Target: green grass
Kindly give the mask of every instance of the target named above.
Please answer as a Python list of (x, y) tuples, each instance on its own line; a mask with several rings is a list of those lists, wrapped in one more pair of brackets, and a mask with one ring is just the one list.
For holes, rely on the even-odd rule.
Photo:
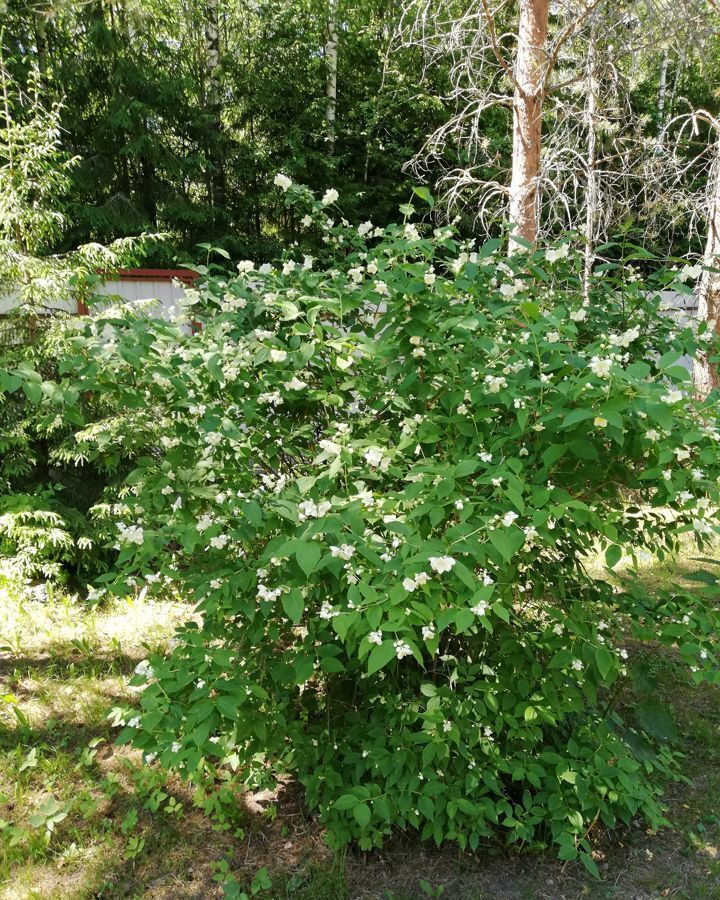
[[(320, 827), (304, 810), (298, 792), (286, 784), (277, 796), (238, 796), (234, 814), (222, 829), (196, 807), (187, 785), (153, 767), (143, 766), (136, 751), (114, 747), (108, 709), (135, 696), (127, 684), (134, 667), (152, 649), (166, 648), (176, 624), (189, 616), (190, 609), (178, 602), (127, 601), (92, 610), (59, 594), (44, 602), (22, 599), (0, 583), (0, 896), (3, 900), (111, 898), (210, 898), (223, 896), (222, 880), (229, 877), (250, 893), (254, 880), (258, 898), (313, 900), (451, 898), (455, 900), (590, 898), (720, 900), (720, 689), (683, 687), (671, 652), (660, 656), (638, 647), (635, 661), (643, 661), (664, 703), (674, 711), (680, 736), (676, 747), (685, 754), (683, 770), (690, 782), (668, 785), (668, 815), (676, 828), (649, 835), (638, 822), (623, 833), (595, 835), (602, 882), (591, 881), (578, 866), (564, 866), (548, 854), (506, 855), (487, 847), (471, 857), (398, 837), (379, 853), (334, 858), (325, 847)], [(698, 568), (689, 552), (681, 563), (640, 561), (640, 576), (650, 585), (663, 585)], [(273, 886), (263, 889), (265, 868)], [(630, 693), (621, 702), (632, 706)]]

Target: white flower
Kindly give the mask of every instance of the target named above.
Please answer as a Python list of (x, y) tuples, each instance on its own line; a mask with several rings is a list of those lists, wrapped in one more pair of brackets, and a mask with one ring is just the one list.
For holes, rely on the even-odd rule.
[(707, 520), (694, 518), (693, 521), (693, 529), (699, 533), (708, 535), (713, 534), (714, 530), (711, 524)]
[(601, 416), (597, 416), (594, 420), (594, 427), (605, 428), (608, 424), (608, 420)]
[(292, 184), (292, 181), (289, 177), (282, 173), (278, 173), (274, 179), (274, 185), (280, 187), (284, 192), (288, 190)]
[(422, 636), (424, 640), (431, 640), (435, 637), (436, 633), (434, 625), (430, 624), (422, 627)]
[(412, 650), (408, 644), (400, 639), (399, 639), (394, 642), (394, 647), (396, 656), (399, 660), (407, 656), (412, 654)]
[(274, 348), (270, 350), (270, 357), (271, 361), (279, 363), (280, 362), (284, 362), (288, 357), (287, 351)]
[(322, 501), (316, 504), (312, 499), (307, 501), (301, 501), (298, 506), (300, 522), (308, 518), (321, 518), (327, 514), (331, 508), (331, 501)]
[(204, 687), (206, 683), (203, 679), (198, 679), (196, 683), (196, 688), (199, 689), (205, 688)]
[(210, 544), (213, 548), (218, 549), (223, 549), (229, 541), (229, 537), (225, 534), (220, 534), (210, 539)]
[(429, 287), (435, 286), (434, 285), (437, 277), (432, 268), (424, 274), (424, 283)]
[(283, 387), (287, 390), (302, 390), (307, 386), (305, 382), (301, 380), (294, 376), (290, 381), (284, 383)]
[(303, 262), (302, 267), (306, 270), (312, 269), (314, 262), (313, 256), (305, 254), (303, 258)]
[(357, 227), (358, 236), (363, 237), (371, 232), (374, 226), (372, 222), (368, 220)]
[(139, 727), (140, 723), (140, 717), (136, 716), (132, 718), (127, 722), (127, 727), (135, 729)]
[(503, 283), (499, 289), (501, 295), (509, 299), (513, 297), (524, 288), (523, 284), (519, 281), (515, 281), (513, 284)]
[(133, 543), (139, 546), (143, 544), (144, 540), (144, 533), (143, 528), (137, 525), (127, 526), (122, 523), (117, 523), (117, 527), (120, 533), (119, 536), (120, 543)]
[(402, 585), (405, 590), (409, 592), (414, 592), (418, 586), (416, 582), (413, 578), (407, 577), (403, 579)]
[(501, 376), (495, 376), (487, 375), (485, 378), (485, 383), (487, 386), (488, 393), (499, 393), (501, 389), (507, 388), (507, 382), (505, 378)]
[(305, 228), (309, 228), (312, 224), (312, 219), (310, 215), (306, 214), (301, 220), (301, 225)]
[(479, 457), (482, 462), (488, 463), (492, 461), (492, 454), (484, 451), (478, 454)]
[(378, 645), (382, 644), (383, 639), (382, 632), (378, 630), (379, 631), (372, 631), (368, 636), (368, 642), (374, 644)]
[(509, 527), (517, 520), (518, 514), (512, 511), (509, 511), (503, 516), (501, 521), (504, 526)]
[[(379, 280), (374, 281), (374, 291), (382, 296), (389, 296), (389, 290), (387, 285), (385, 281)], [(369, 266), (368, 269), (369, 272)]]
[(569, 244), (563, 244), (558, 248), (548, 248), (545, 253), (545, 257), (548, 262), (555, 262), (561, 259), (567, 258), (569, 253)]
[(296, 262), (294, 260), (290, 259), (284, 262), (282, 270), (282, 275), (289, 275), (295, 270), (296, 266)]
[(485, 616), (487, 612), (488, 608), (488, 604), (484, 601), (479, 601), (475, 606), (470, 609), (475, 615), (480, 616)]
[(179, 752), (181, 748), (181, 744), (176, 741), (171, 744), (171, 748), (170, 748), (172, 753), (177, 753)]
[(238, 272), (241, 274), (249, 272), (254, 269), (254, 262), (250, 260), (242, 260), (237, 265)]
[(347, 561), (353, 557), (355, 553), (355, 548), (351, 545), (344, 543), (339, 546), (331, 546), (331, 553), (332, 557), (338, 557)]
[(673, 404), (679, 402), (683, 399), (683, 395), (681, 391), (677, 390), (673, 390), (664, 395), (661, 398), (662, 401), (668, 404)]
[(375, 468), (381, 465), (384, 457), (384, 451), (378, 447), (369, 447), (364, 454), (364, 458), (369, 465)]
[(319, 612), (319, 617), (325, 620), (329, 620), (339, 615), (339, 612), (334, 610), (332, 606), (328, 601), (324, 601)]
[(612, 365), (612, 360), (609, 358), (602, 358), (595, 356), (590, 360), (589, 367), (594, 374), (599, 377), (604, 378), (609, 376)]
[(136, 675), (149, 679), (153, 678), (154, 672), (150, 665), (148, 660), (143, 660), (136, 666), (134, 671)]
[(581, 308), (581, 309), (570, 312), (570, 320), (577, 322), (583, 321), (586, 319), (587, 313), (586, 309)]
[(577, 671), (581, 671), (584, 667), (583, 663), (578, 659), (574, 659), (571, 664), (572, 669), (576, 670)]
[(425, 586), (429, 581), (429, 576), (424, 572), (419, 572), (414, 577), (415, 584), (419, 586)]
[(448, 556), (442, 556), (440, 557), (430, 557), (429, 561), (431, 569), (436, 572), (441, 573), (449, 572), (453, 568), (456, 563), (456, 560)]
[(208, 515), (204, 515), (199, 518), (196, 528), (198, 532), (202, 532), (208, 529), (213, 523), (212, 517)]
[(626, 348), (628, 347), (630, 343), (637, 339), (640, 335), (640, 331), (637, 327), (633, 327), (625, 332), (621, 335), (611, 335), (610, 340), (612, 344)]
[(330, 188), (325, 191), (321, 201), (324, 206), (326, 206), (334, 203), (338, 200), (339, 196), (338, 191), (332, 188)]
[(449, 720), (445, 720), (443, 724), (443, 731), (447, 733), (448, 732), (452, 730), (452, 722)]
[(342, 446), (337, 442), (325, 439), (321, 439), (318, 443), (321, 449), (328, 453), (332, 455), (339, 455), (342, 450)]
[(689, 279), (692, 280), (699, 278), (702, 273), (702, 267), (699, 263), (692, 266), (686, 265), (681, 269), (678, 276), (678, 280), (684, 282)]

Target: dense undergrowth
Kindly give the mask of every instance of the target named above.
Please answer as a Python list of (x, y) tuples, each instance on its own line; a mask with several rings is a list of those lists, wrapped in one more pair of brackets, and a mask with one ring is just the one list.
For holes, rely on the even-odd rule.
[[(131, 683), (144, 687), (138, 709), (115, 704), (121, 739), (200, 786), (223, 778), (253, 789), (269, 788), (288, 775), (298, 780), (335, 848), (352, 841), (369, 850), (400, 830), (473, 850), (488, 841), (554, 850), (596, 872), (592, 841), (595, 830), (645, 820), (652, 828), (663, 824), (662, 784), (679, 773), (675, 749), (663, 737), (663, 710), (649, 702), (641, 719), (627, 717), (618, 701), (628, 675), (629, 642), (649, 639), (673, 648), (687, 685), (718, 681), (716, 646), (718, 611), (711, 591), (617, 587), (587, 570), (582, 559), (599, 544), (610, 568), (627, 552), (671, 553), (686, 532), (701, 546), (715, 531), (720, 456), (715, 403), (697, 404), (687, 396), (687, 372), (677, 361), (706, 339), (660, 315), (658, 290), (674, 285), (677, 274), (663, 269), (642, 279), (633, 259), (599, 268), (586, 294), (581, 262), (568, 245), (503, 257), (499, 241), (460, 243), (449, 226), (428, 234), (410, 221), (383, 229), (335, 222), (335, 191), (319, 200), (279, 175), (277, 183), (327, 245), (327, 259), (318, 262), (291, 249), (278, 267), (241, 263), (237, 277), (208, 275), (179, 320), (170, 323), (111, 311), (65, 336), (52, 382), (25, 365), (5, 372), (3, 390), (34, 402), (40, 429), (59, 418), (73, 424), (66, 451), (96, 465), (134, 459), (111, 501), (98, 508), (118, 555), (111, 571), (95, 579), (93, 596), (175, 590), (195, 598), (199, 617), (180, 630), (169, 654), (151, 655)], [(87, 417), (89, 402), (107, 403), (112, 415)]]

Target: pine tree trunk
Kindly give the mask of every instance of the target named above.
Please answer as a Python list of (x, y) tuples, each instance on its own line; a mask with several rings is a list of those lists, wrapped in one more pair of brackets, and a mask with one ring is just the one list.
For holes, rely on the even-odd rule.
[(333, 155), (335, 150), (336, 124), (337, 89), (338, 41), (336, 18), (336, 8), (337, 0), (328, 0), (327, 21), (327, 29), (325, 47), (326, 73), (326, 104), (325, 113), (326, 135), (329, 156)]
[[(720, 139), (718, 139), (708, 185), (709, 195), (708, 232), (704, 258), (705, 266), (720, 267)], [(704, 271), (701, 277), (698, 289), (698, 321), (706, 321), (711, 329), (720, 334), (720, 274)], [(693, 363), (693, 381), (697, 395), (703, 399), (712, 390), (720, 386), (720, 379), (716, 365), (712, 364), (704, 353), (698, 353)]]
[[(548, 28), (548, 0), (520, 0), (520, 19), (518, 27), (518, 49), (515, 64), (515, 92), (513, 96), (513, 141), (512, 174), (510, 185), (510, 202), (508, 215), (514, 233), (534, 244), (537, 237), (538, 217), (538, 179), (540, 172), (540, 153), (542, 134), (542, 112), (544, 88), (543, 54)], [(521, 245), (511, 240), (509, 249), (511, 253), (521, 249)]]
[[(532, 244), (536, 242), (538, 218), (538, 183), (540, 168), (542, 121), (542, 110), (544, 95), (543, 49), (547, 39), (548, 23), (548, 0), (520, 0), (517, 55), (514, 74), (516, 83), (513, 100), (513, 129), (512, 172), (508, 213), (513, 232)], [(520, 250), (522, 246), (511, 239), (509, 249), (511, 253)]]

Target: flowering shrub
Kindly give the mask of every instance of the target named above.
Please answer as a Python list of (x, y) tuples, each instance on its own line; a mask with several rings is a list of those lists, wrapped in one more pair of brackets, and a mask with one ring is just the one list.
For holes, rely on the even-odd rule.
[[(609, 827), (639, 815), (655, 826), (663, 822), (654, 773), (671, 773), (675, 757), (667, 745), (651, 750), (611, 704), (626, 672), (624, 641), (633, 634), (676, 646), (694, 680), (717, 680), (716, 614), (704, 594), (677, 603), (618, 590), (589, 574), (583, 560), (599, 546), (612, 567), (624, 551), (672, 552), (682, 532), (694, 532), (699, 544), (716, 529), (718, 449), (716, 410), (691, 403), (680, 355), (695, 352), (696, 337), (661, 315), (652, 288), (667, 286), (674, 276), (662, 272), (646, 284), (628, 267), (603, 267), (583, 300), (580, 263), (567, 245), (503, 259), (494, 240), (477, 249), (443, 228), (428, 235), (411, 222), (385, 229), (336, 223), (332, 191), (320, 201), (280, 177), (277, 186), (308, 209), (303, 225), (320, 233), (328, 249), (327, 266), (292, 250), (279, 268), (241, 262), (237, 278), (208, 278), (185, 314), (203, 327), (191, 335), (182, 324), (108, 316), (69, 339), (73, 350), (60, 366), (80, 392), (108, 394), (130, 414), (131, 428), (80, 434), (83, 454), (140, 444), (152, 447), (129, 475), (125, 500), (113, 506), (121, 572), (104, 581), (109, 588), (174, 581), (196, 596), (201, 620), (182, 629), (171, 655), (144, 663), (134, 681), (144, 686), (140, 712), (126, 713), (120, 738), (194, 777), (230, 767), (248, 784), (272, 783), (279, 772), (294, 772), (336, 846), (356, 838), (364, 849), (378, 844), (396, 827), (418, 829), (423, 837), (471, 848), (498, 832), (514, 843), (555, 844), (562, 858), (581, 856), (592, 869), (588, 834), (597, 820)], [(40, 414), (54, 415), (45, 397)]]

